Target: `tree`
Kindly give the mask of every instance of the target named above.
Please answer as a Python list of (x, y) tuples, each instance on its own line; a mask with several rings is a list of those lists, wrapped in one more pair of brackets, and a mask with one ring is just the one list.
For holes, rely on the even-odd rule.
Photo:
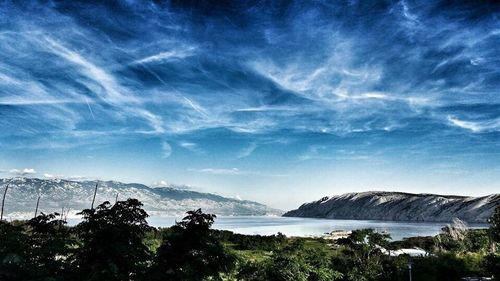
[(268, 271), (267, 275), (269, 280), (282, 281), (307, 281), (309, 277), (310, 273), (312, 269), (306, 262), (302, 256), (296, 253), (297, 247), (295, 246), (291, 246), (277, 252), (273, 254)]
[(332, 268), (331, 260), (325, 250), (320, 248), (321, 249), (311, 249), (303, 251), (305, 260), (309, 265), (310, 270), (308, 280), (311, 281), (327, 281), (338, 280), (342, 278), (342, 274)]
[(67, 270), (66, 258), (70, 255), (72, 243), (70, 238), (69, 229), (65, 227), (66, 221), (59, 219), (59, 213), (47, 214), (43, 213), (28, 221), (26, 225), (29, 235), (27, 238), (30, 246), (29, 253), (30, 266), (32, 270), (36, 272), (37, 278), (51, 280), (64, 280), (65, 273)]
[(260, 262), (248, 262), (239, 269), (238, 280), (251, 281), (271, 280), (276, 281), (330, 281), (342, 278), (342, 274), (331, 267), (331, 261), (325, 251), (320, 249), (306, 249), (302, 240), (298, 238), (290, 244), (275, 250), (270, 258)]
[(500, 280), (500, 255), (498, 254), (491, 254), (487, 256), (486, 255), (485, 261), (486, 259), (485, 265), (487, 270), (494, 278), (494, 280)]
[(390, 235), (376, 232), (372, 229), (364, 229), (360, 230), (355, 230), (346, 238), (337, 239), (337, 244), (343, 246), (346, 259), (339, 261), (346, 270), (345, 273), (347, 280), (380, 280), (384, 274), (383, 259), (383, 254), (380, 248), (389, 246)]
[(490, 229), (489, 227), (491, 237), (493, 241), (493, 242), (500, 243), (500, 205), (498, 205), (495, 209), (491, 217), (488, 221), (490, 224)]
[(27, 242), (27, 236), (24, 232), (22, 225), (17, 225), (4, 221), (0, 221), (0, 280), (10, 280), (14, 281), (19, 280), (28, 280), (30, 276), (29, 255), (29, 245)]
[(187, 212), (187, 216), (183, 218), (181, 222), (177, 222), (163, 238), (162, 244), (158, 250), (155, 260), (155, 264), (151, 274), (153, 280), (202, 280), (206, 278), (211, 278), (217, 280), (221, 280), (220, 273), (230, 272), (234, 267), (235, 261), (235, 257), (227, 251), (211, 229), (213, 223), (216, 216), (212, 214), (205, 214), (200, 209)]
[(467, 226), (464, 222), (457, 218), (454, 218), (451, 224), (447, 225), (441, 229), (443, 231), (439, 234), (435, 238), (436, 245), (440, 251), (462, 252), (466, 251), (466, 242)]
[(83, 221), (75, 227), (75, 231), (79, 238), (81, 244), (74, 258), (74, 262), (78, 269), (75, 278), (88, 281), (95, 280), (137, 280), (145, 273), (151, 254), (147, 246), (142, 242), (147, 231), (151, 229), (148, 225), (146, 219), (148, 215), (142, 208), (142, 204), (136, 199), (129, 199), (125, 201), (119, 201), (112, 205), (108, 202), (104, 202), (95, 209), (87, 209), (82, 211)]

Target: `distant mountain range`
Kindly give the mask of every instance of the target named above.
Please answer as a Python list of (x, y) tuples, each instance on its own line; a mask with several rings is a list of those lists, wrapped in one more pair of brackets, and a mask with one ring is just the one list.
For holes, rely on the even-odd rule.
[[(277, 210), (256, 202), (229, 198), (209, 193), (203, 193), (190, 190), (177, 186), (150, 187), (142, 184), (134, 183), (125, 183), (114, 181), (99, 181), (96, 199), (96, 205), (106, 201), (115, 202), (117, 193), (120, 201), (129, 198), (135, 198), (141, 201), (150, 215), (155, 216), (182, 216), (186, 211), (201, 208), (205, 212), (223, 216), (252, 215), (280, 215), (281, 211)], [(70, 212), (70, 217), (83, 209), (90, 208), (95, 187), (96, 181), (51, 180), (34, 178), (16, 178), (11, 181), (6, 197), (5, 212), (7, 218), (28, 218), (34, 214), (37, 198), (40, 193), (41, 197), (39, 210), (45, 212), (61, 212), (63, 207)], [(3, 194), (4, 188), (9, 179), (0, 179), (0, 199)]]
[(350, 193), (338, 196), (329, 197), (325, 197), (317, 201), (303, 204), (297, 209), (285, 213), (284, 216), (289, 217), (302, 217), (336, 219), (371, 220), (408, 221), (421, 222), (449, 222), (454, 218), (458, 218), (469, 223), (486, 223), (496, 206), (500, 204), (500, 194), (491, 195), (482, 197), (474, 197), (439, 195), (429, 194), (415, 194), (395, 192), (363, 192), (361, 193)]

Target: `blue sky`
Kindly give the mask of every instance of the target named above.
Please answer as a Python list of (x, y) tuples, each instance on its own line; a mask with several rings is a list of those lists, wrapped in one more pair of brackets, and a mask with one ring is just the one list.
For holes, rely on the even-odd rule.
[(453, 194), (482, 195), (500, 191), (500, 7), (491, 0), (466, 4), (431, 1), (243, 1), (105, 1), (101, 3), (86, 1), (29, 1), (17, 5), (4, 0), (0, 6), (0, 170), (2, 177), (21, 176), (110, 179), (150, 184), (162, 182), (190, 185), (199, 190), (256, 200), (285, 210), (326, 195), (365, 190), (385, 190)]

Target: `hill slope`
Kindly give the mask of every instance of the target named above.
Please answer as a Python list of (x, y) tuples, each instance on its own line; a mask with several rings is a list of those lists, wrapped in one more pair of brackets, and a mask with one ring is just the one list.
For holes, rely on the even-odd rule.
[(428, 194), (415, 194), (395, 192), (364, 192), (360, 193), (350, 193), (338, 196), (329, 197), (325, 197), (319, 200), (301, 205), (298, 209), (287, 212), (283, 216), (292, 217), (306, 217), (336, 219), (378, 220), (433, 222), (449, 222), (455, 217), (470, 223), (485, 223), (492, 213), (494, 209), (500, 202), (500, 194), (480, 197), (451, 196)]
[[(132, 183), (124, 183), (113, 181), (100, 181), (96, 199), (96, 205), (104, 201), (114, 202), (117, 194), (120, 200), (135, 198), (140, 200), (150, 215), (155, 216), (179, 216), (192, 209), (201, 208), (206, 212), (224, 216), (233, 215), (273, 215), (280, 214), (279, 210), (273, 209), (257, 202), (228, 198), (213, 194), (182, 189), (172, 186), (152, 188), (142, 184)], [(62, 207), (73, 210), (72, 215), (81, 210), (90, 207), (96, 182), (90, 181), (50, 180), (31, 178), (15, 178), (11, 182), (6, 198), (5, 209), (8, 218), (24, 218), (32, 216), (34, 211), (38, 194), (42, 194), (39, 210), (45, 212), (61, 211)], [(8, 179), (0, 179), (0, 191), (3, 191)]]

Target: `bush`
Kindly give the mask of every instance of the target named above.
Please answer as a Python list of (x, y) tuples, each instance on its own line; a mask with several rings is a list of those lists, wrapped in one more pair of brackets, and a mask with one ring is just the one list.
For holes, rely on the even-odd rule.
[(202, 280), (205, 278), (211, 278), (220, 279), (220, 273), (229, 273), (234, 267), (236, 259), (231, 253), (227, 251), (222, 243), (216, 236), (214, 232), (210, 229), (215, 219), (215, 215), (206, 214), (199, 210), (187, 212), (188, 215), (179, 222), (168, 231), (163, 239), (162, 244), (159, 248), (155, 260), (155, 264), (151, 272), (151, 278), (154, 280)]
[(146, 232), (151, 229), (146, 222), (147, 214), (142, 208), (142, 203), (135, 199), (129, 199), (125, 201), (119, 201), (113, 205), (106, 201), (95, 209), (87, 209), (82, 211), (83, 221), (74, 228), (75, 234), (79, 236), (80, 243), (74, 261), (77, 272), (73, 279), (89, 281), (94, 280), (137, 280), (145, 273), (151, 254), (147, 246), (143, 242)]

